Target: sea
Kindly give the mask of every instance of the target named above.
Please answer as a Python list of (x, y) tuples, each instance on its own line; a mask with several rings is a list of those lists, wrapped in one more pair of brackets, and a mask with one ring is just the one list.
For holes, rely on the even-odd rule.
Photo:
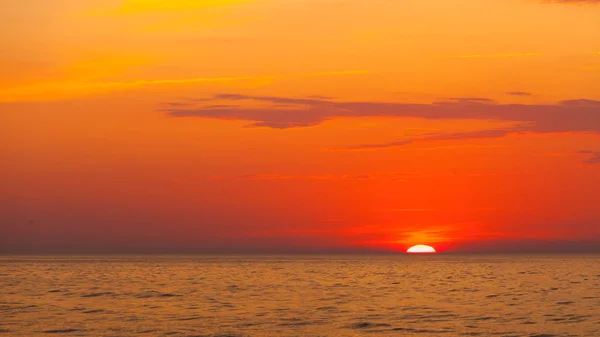
[(536, 337), (577, 336), (600, 337), (600, 255), (442, 255), (413, 256), (401, 255), (290, 255), (206, 256), (0, 256), (0, 336), (204, 336), (208, 337), (275, 336), (518, 336)]

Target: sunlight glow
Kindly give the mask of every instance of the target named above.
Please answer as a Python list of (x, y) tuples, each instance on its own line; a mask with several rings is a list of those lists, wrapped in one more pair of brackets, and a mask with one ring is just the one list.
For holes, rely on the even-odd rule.
[(407, 251), (407, 253), (414, 254), (429, 254), (436, 253), (436, 251), (433, 247), (425, 245), (417, 245), (410, 247)]

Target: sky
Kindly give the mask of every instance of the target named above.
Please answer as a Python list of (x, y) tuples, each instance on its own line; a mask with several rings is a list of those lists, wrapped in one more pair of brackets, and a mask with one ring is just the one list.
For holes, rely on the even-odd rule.
[(221, 253), (400, 252), (415, 244), (428, 244), (443, 252), (600, 252), (600, 1), (586, 0), (168, 0), (1, 0), (0, 32), (0, 253)]

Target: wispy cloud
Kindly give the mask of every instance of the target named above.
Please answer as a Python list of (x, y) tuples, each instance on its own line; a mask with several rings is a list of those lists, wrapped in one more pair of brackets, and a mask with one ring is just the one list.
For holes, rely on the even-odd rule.
[(195, 78), (179, 79), (164, 79), (142, 80), (123, 82), (116, 82), (96, 83), (96, 85), (104, 86), (134, 86), (160, 84), (183, 84), (206, 83), (231, 82), (240, 81), (271, 81), (280, 78), (307, 77), (329, 76), (346, 75), (359, 75), (369, 73), (365, 70), (344, 70), (340, 71), (319, 72), (305, 73), (296, 73), (276, 75), (256, 76), (224, 77)]
[(585, 154), (591, 156), (583, 162), (584, 164), (595, 165), (600, 164), (600, 151), (595, 151), (584, 150), (576, 152), (580, 154)]
[[(247, 76), (243, 77), (207, 77), (172, 79), (156, 79), (124, 81), (108, 81), (104, 82), (100, 81), (93, 82), (85, 81), (75, 81), (65, 80), (53, 82), (46, 82), (23, 86), (10, 88), (3, 90), (0, 94), (0, 101), (28, 101), (40, 99), (44, 100), (61, 99), (88, 95), (93, 94), (127, 90), (139, 87), (155, 85), (180, 85), (203, 84), (232, 83), (244, 84), (253, 86), (271, 83), (276, 78), (273, 76)], [(177, 104), (177, 102), (173, 102), (170, 104)]]
[[(213, 108), (205, 106), (175, 107), (163, 109), (168, 115), (175, 117), (195, 117), (226, 120), (246, 120), (254, 127), (266, 127), (282, 129), (317, 125), (334, 118), (347, 117), (404, 117), (428, 119), (505, 121), (514, 123), (514, 127), (507, 128), (433, 135), (415, 139), (407, 139), (381, 144), (365, 144), (352, 147), (350, 149), (372, 149), (406, 145), (419, 141), (463, 140), (485, 138), (498, 138), (514, 133), (556, 133), (583, 132), (600, 133), (600, 101), (585, 99), (566, 100), (553, 104), (501, 104), (485, 98), (457, 98), (425, 104), (393, 102), (371, 102), (367, 101), (349, 102), (340, 102), (335, 100), (312, 98), (296, 98), (269, 96), (250, 96), (238, 94), (220, 94), (211, 99), (218, 101), (257, 101), (275, 105), (256, 108), (243, 108), (241, 105), (235, 108)], [(288, 104), (285, 108), (278, 107), (277, 104)]]
[(136, 19), (143, 17), (144, 21), (137, 26), (140, 31), (154, 33), (158, 31), (166, 32), (193, 29), (200, 29), (233, 26), (249, 22), (261, 20), (261, 18), (241, 15), (234, 8), (261, 0), (123, 0), (113, 4), (105, 4), (100, 7), (86, 11), (85, 14), (94, 17), (108, 17), (112, 20), (116, 19), (127, 20)]
[(227, 176), (214, 176), (213, 179), (218, 180), (228, 180), (232, 179), (249, 180), (320, 180), (324, 181), (339, 180), (363, 180), (373, 178), (367, 174), (358, 174), (336, 175), (295, 175), (273, 174), (251, 174), (249, 175), (242, 175), (233, 177)]
[(224, 175), (216, 175), (209, 178), (213, 180), (270, 180), (277, 181), (300, 180), (325, 181), (358, 181), (375, 179), (401, 182), (407, 178), (419, 175), (415, 173), (399, 172), (385, 172), (383, 173), (360, 173), (338, 174), (306, 175), (273, 174), (252, 174), (232, 176)]
[[(228, 83), (252, 86), (259, 86), (269, 84), (276, 80), (283, 79), (323, 76), (349, 76), (369, 73), (367, 71), (361, 70), (343, 70), (338, 71), (303, 73), (296, 73), (272, 75), (256, 76), (218, 77), (202, 77), (171, 79), (156, 79), (121, 81), (102, 81), (62, 80), (51, 82), (45, 82), (5, 89), (0, 94), (0, 101), (14, 101), (42, 99), (61, 99), (67, 97), (74, 97), (91, 94), (127, 90), (139, 87), (157, 85), (183, 85)], [(166, 104), (179, 107), (189, 104), (186, 102), (170, 102)], [(226, 99), (236, 99), (233, 95), (231, 97)]]
[(528, 92), (520, 91), (513, 91), (509, 92), (506, 92), (507, 95), (516, 96), (533, 96), (533, 94)]
[(113, 10), (113, 13), (118, 14), (133, 14), (158, 12), (181, 11), (187, 11), (215, 7), (219, 7), (237, 5), (245, 3), (255, 2), (257, 0), (199, 0), (195, 1), (185, 0), (171, 0), (167, 1), (147, 0), (127, 0), (122, 1), (121, 5)]
[(364, 144), (351, 146), (340, 148), (335, 148), (335, 150), (341, 150), (339, 149), (350, 150), (369, 150), (386, 148), (402, 146), (412, 144), (414, 140), (399, 140), (401, 141), (396, 141), (384, 143), (370, 144)]
[(361, 75), (368, 74), (369, 72), (365, 70), (345, 70), (341, 71), (336, 71), (322, 72), (318, 72), (310, 73), (305, 75), (303, 74), (299, 74), (295, 76), (322, 76), (343, 75)]
[[(397, 147), (423, 142), (436, 141), (461, 140), (494, 138), (501, 138), (513, 133), (521, 132), (519, 128), (514, 128), (512, 129), (495, 129), (466, 132), (450, 133), (399, 141), (375, 144), (364, 144), (345, 147), (334, 149), (337, 150), (372, 150)], [(443, 147), (421, 149), (415, 149), (418, 150), (433, 150), (445, 148), (450, 148), (448, 145)], [(474, 147), (489, 148), (490, 146), (468, 146), (463, 145), (462, 147)], [(451, 148), (458, 148), (455, 146)]]
[(600, 0), (545, 0), (542, 2), (546, 3), (565, 4), (600, 4)]
[(477, 139), (496, 138), (500, 138), (512, 133), (520, 132), (524, 128), (516, 127), (515, 128), (503, 129), (495, 129), (485, 130), (466, 132), (461, 132), (444, 134), (428, 137), (421, 139), (427, 141), (461, 140), (468, 139)]
[(275, 77), (271, 76), (248, 76), (246, 77), (225, 77), (203, 78), (195, 78), (173, 79), (165, 79), (143, 80), (120, 82), (101, 82), (90, 84), (100, 87), (126, 87), (148, 85), (173, 84), (184, 84), (207, 83), (234, 82), (240, 81), (271, 80)]
[(581, 66), (583, 67), (579, 67), (576, 69), (584, 70), (593, 71), (600, 70), (600, 66)]
[(544, 54), (538, 53), (503, 53), (499, 54), (474, 54), (456, 55), (436, 56), (433, 58), (444, 59), (461, 59), (482, 58), (497, 58), (520, 57), (528, 57), (541, 56)]

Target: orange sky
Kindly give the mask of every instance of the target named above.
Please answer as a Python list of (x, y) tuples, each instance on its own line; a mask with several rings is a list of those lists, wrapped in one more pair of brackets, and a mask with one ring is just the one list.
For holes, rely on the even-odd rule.
[(17, 0), (0, 13), (0, 70), (0, 156), (0, 252), (322, 252), (402, 250), (413, 244), (430, 244), (443, 251), (581, 251), (600, 246), (600, 1), (482, 0), (169, 0)]

